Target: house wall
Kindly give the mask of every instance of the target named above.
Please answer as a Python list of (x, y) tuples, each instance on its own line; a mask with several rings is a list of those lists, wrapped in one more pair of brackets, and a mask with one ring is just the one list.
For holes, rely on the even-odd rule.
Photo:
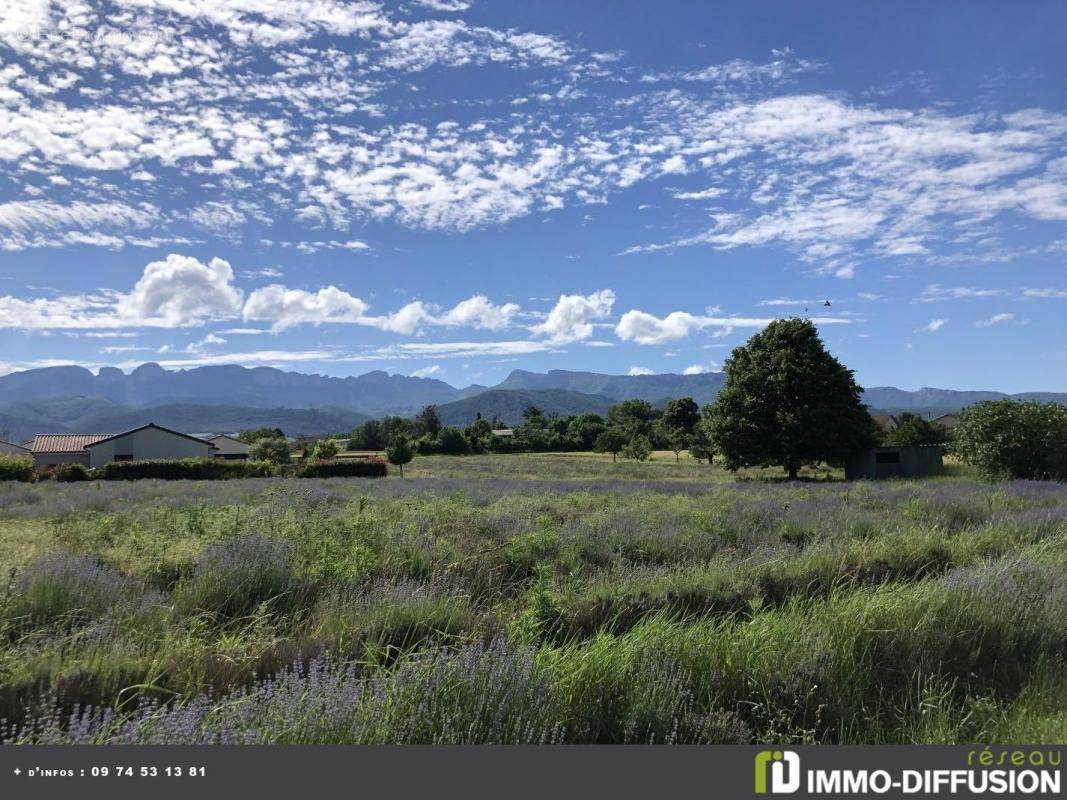
[(31, 455), (28, 449), (3, 441), (0, 441), (0, 454), (19, 457), (28, 457)]
[(214, 453), (215, 457), (229, 459), (234, 459), (247, 458), (249, 453), (249, 445), (243, 442), (226, 437), (218, 437), (211, 440), (217, 449)]
[(87, 467), (90, 465), (89, 453), (86, 450), (81, 452), (69, 452), (65, 453), (57, 452), (53, 452), (33, 453), (34, 468), (38, 468), (61, 464), (70, 464), (74, 463), (81, 464)]
[(115, 460), (116, 456), (132, 456), (132, 460), (167, 460), (210, 457), (214, 452), (209, 443), (191, 439), (154, 428), (145, 428), (108, 441), (98, 443), (87, 448), (89, 456), (89, 466), (95, 468)]

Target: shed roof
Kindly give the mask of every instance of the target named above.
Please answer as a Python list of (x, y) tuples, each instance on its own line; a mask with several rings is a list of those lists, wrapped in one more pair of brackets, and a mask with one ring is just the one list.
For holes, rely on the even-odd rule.
[(15, 448), (29, 452), (29, 448), (27, 446), (5, 441), (0, 439), (0, 447), (10, 447)]
[(29, 448), (32, 453), (75, 453), (84, 451), (86, 446), (110, 438), (113, 434), (37, 434), (29, 444)]

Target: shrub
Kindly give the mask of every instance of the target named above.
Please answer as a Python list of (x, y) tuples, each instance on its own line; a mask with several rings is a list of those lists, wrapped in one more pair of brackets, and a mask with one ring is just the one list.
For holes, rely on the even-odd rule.
[(322, 439), (317, 442), (312, 449), (311, 454), (311, 459), (317, 461), (323, 461), (335, 458), (338, 454), (339, 450), (339, 446), (335, 439)]
[(51, 474), (54, 479), (58, 482), (81, 482), (90, 480), (89, 470), (82, 464), (72, 463), (74, 464), (62, 464), (56, 465)]
[(367, 459), (319, 460), (303, 464), (297, 469), (296, 476), (306, 478), (351, 477), (373, 478), (386, 477), (387, 467), (386, 462), (378, 458)]
[(284, 438), (276, 437), (264, 437), (253, 442), (249, 451), (249, 457), (254, 460), (267, 461), (277, 464), (288, 464), (292, 460), (288, 443)]
[(651, 456), (651, 445), (648, 439), (642, 435), (636, 435), (622, 450), (623, 457), (641, 462), (645, 461)]
[(1067, 480), (1067, 407), (1059, 404), (1005, 399), (978, 403), (964, 410), (953, 433), (953, 451), (990, 478), (1011, 478)]
[(32, 482), (34, 479), (33, 463), (31, 458), (27, 457), (19, 457), (0, 454), (0, 481), (9, 481)]
[(469, 443), (460, 428), (449, 426), (442, 428), (438, 435), (438, 452), (450, 455), (461, 455), (469, 452)]
[(173, 480), (215, 480), (260, 477), (271, 477), (274, 473), (273, 465), (264, 461), (246, 461), (205, 458), (174, 460), (111, 462), (94, 470), (94, 476), (104, 480), (129, 480), (150, 479)]

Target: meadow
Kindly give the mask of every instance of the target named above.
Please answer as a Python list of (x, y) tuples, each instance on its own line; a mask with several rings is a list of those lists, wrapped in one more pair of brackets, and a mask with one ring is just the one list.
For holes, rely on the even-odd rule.
[(962, 473), (926, 480), (846, 483), (832, 470), (811, 471), (802, 482), (782, 482), (777, 471), (730, 473), (663, 452), (643, 464), (590, 455), (417, 457), (403, 478), (0, 484), (0, 737), (9, 742), (260, 743), (845, 743), (1064, 742), (1067, 733), (1067, 484), (1021, 481), (991, 484)]

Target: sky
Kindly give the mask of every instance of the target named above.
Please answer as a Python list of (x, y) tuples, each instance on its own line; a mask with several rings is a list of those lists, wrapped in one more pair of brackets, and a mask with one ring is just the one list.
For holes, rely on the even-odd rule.
[(151, 360), (171, 369), (229, 363), (344, 376), (376, 370), (491, 386), (513, 370), (572, 369), (624, 374), (718, 371), (733, 348), (777, 317), (810, 316), (832, 352), (868, 386), (1067, 391), (1067, 9), (1063, 2), (698, 2), (670, 0), (412, 0), (385, 4), (368, 0), (8, 0), (0, 20), (0, 373), (59, 364), (130, 368)]

